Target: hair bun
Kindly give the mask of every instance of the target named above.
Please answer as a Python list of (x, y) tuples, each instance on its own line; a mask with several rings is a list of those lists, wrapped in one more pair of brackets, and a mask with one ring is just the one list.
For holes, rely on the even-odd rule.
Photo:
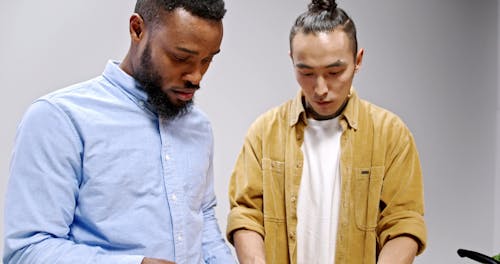
[(308, 7), (309, 11), (313, 12), (317, 12), (326, 11), (332, 12), (337, 8), (337, 4), (335, 0), (312, 0)]

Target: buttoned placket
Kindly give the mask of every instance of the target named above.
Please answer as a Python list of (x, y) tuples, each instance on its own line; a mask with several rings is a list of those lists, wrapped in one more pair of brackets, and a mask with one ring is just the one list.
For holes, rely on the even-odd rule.
[(291, 158), (286, 162), (292, 166), (285, 168), (286, 172), (286, 188), (285, 190), (287, 202), (287, 221), (289, 245), (289, 253), (291, 262), (296, 261), (297, 237), (296, 230), (298, 218), (297, 213), (297, 207), (300, 184), (300, 180), (303, 168), (303, 155), (300, 146), (303, 142), (303, 133), (304, 129), (303, 124), (300, 123), (295, 125), (295, 136), (288, 139), (294, 141), (293, 144), (297, 144), (298, 146), (295, 151), (290, 152), (288, 157)]
[(170, 209), (170, 214), (172, 221), (173, 230), (172, 231), (174, 241), (175, 261), (178, 263), (184, 263), (186, 259), (185, 253), (186, 249), (183, 236), (184, 224), (184, 219), (182, 219), (184, 210), (183, 207), (184, 199), (182, 190), (182, 186), (178, 186), (179, 182), (175, 164), (175, 159), (173, 155), (173, 146), (168, 132), (169, 126), (168, 121), (164, 119), (160, 119), (160, 131), (162, 143), (162, 148), (161, 152), (163, 164), (164, 164), (163, 168), (164, 188), (165, 188), (167, 201)]
[(349, 135), (347, 120), (344, 118), (340, 120), (340, 124), (342, 129), (341, 142), (341, 199), (339, 217), (339, 226), (337, 236), (338, 242), (336, 248), (336, 260), (340, 263), (346, 263), (346, 256), (345, 254), (347, 242), (348, 244), (347, 238), (345, 235), (347, 231), (348, 222), (348, 218), (345, 214), (349, 212), (349, 203), (350, 195), (348, 191), (350, 185), (351, 179), (347, 176), (351, 175), (346, 165), (350, 166), (351, 165), (347, 162), (353, 158), (350, 158), (351, 153), (348, 153), (349, 147), (347, 146), (348, 142), (348, 133)]

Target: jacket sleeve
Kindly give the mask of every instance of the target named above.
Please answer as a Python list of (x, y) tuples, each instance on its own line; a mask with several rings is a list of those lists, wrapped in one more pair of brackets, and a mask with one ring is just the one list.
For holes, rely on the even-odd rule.
[(422, 173), (418, 154), (413, 137), (407, 128), (403, 126), (399, 133), (392, 134), (399, 139), (394, 141), (398, 143), (388, 150), (387, 156), (381, 196), (381, 213), (377, 228), (377, 232), (382, 248), (387, 241), (398, 236), (405, 235), (412, 237), (419, 245), (418, 255), (426, 248), (426, 228), (423, 216), (424, 214), (424, 199)]
[(229, 241), (233, 244), (232, 233), (239, 229), (244, 229), (253, 231), (258, 233), (264, 237), (263, 195), (263, 189), (262, 166), (261, 162), (262, 154), (262, 140), (261, 140), (257, 120), (250, 128), (245, 139), (244, 144), (239, 155), (231, 177), (229, 188), (230, 212), (228, 218), (228, 224), (226, 233)]
[(29, 108), (18, 128), (13, 155), (11, 160), (10, 175), (5, 206), (5, 247), (3, 259), (5, 264), (58, 263), (125, 263), (136, 264), (141, 263), (143, 256), (135, 255), (108, 255), (100, 248), (75, 243), (70, 238), (70, 227), (73, 221), (81, 176), (81, 165), (82, 144), (77, 131), (69, 118), (63, 111), (47, 101), (39, 100)]

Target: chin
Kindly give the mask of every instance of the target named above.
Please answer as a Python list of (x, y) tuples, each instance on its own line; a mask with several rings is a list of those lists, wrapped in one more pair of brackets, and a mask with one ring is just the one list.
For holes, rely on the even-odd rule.
[(334, 112), (336, 111), (316, 111), (317, 114), (321, 116), (330, 116), (336, 113)]

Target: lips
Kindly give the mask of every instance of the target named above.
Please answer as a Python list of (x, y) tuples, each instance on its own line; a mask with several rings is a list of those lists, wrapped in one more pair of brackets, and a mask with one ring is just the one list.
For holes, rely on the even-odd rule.
[(330, 104), (333, 102), (326, 101), (318, 102), (317, 100), (316, 104), (321, 106), (325, 106)]
[(176, 90), (174, 92), (177, 98), (182, 101), (188, 101), (192, 100), (193, 97), (195, 92), (194, 90)]

